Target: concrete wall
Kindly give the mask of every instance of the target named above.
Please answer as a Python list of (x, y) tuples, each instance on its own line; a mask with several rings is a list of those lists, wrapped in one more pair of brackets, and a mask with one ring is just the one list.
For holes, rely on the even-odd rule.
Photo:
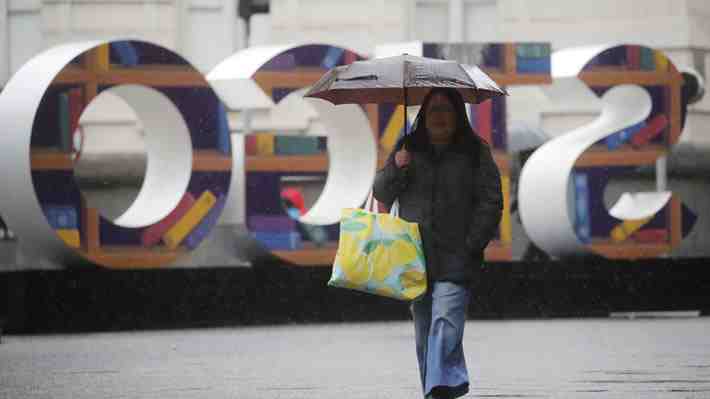
[(408, 7), (410, 2), (406, 0), (390, 0), (386, 1), (374, 0), (346, 1), (320, 0), (272, 0), (270, 4), (271, 24), (270, 41), (276, 43), (324, 42), (350, 48), (362, 53), (371, 53), (376, 43), (406, 40)]
[(224, 59), (239, 49), (246, 47), (246, 26), (244, 21), (236, 16), (238, 0), (189, 0), (182, 18), (178, 23), (178, 29), (182, 32), (180, 53), (187, 57), (200, 71), (207, 72)]
[(0, 88), (4, 82), (7, 81), (9, 74), (9, 61), (8, 36), (9, 31), (8, 28), (8, 7), (7, 0), (0, 0)]
[[(502, 39), (507, 40), (550, 41), (557, 48), (589, 44), (625, 42), (640, 42), (662, 47), (683, 47), (691, 45), (687, 1), (677, 0), (637, 0), (617, 1), (613, 0), (579, 1), (551, 0), (542, 3), (522, 0), (499, 0)], [(700, 1), (693, 3), (705, 3)]]
[(383, 43), (413, 40), (436, 42), (447, 41), (494, 41), (500, 37), (498, 18), (498, 0), (390, 0), (386, 1), (372, 0), (353, 1), (333, 0), (272, 0), (270, 16), (258, 16), (252, 23), (254, 39), (251, 44), (305, 42), (326, 42), (354, 49), (365, 54), (373, 54), (375, 45)]
[(201, 70), (207, 72), (220, 61), (246, 45), (245, 23), (237, 15), (238, 0), (85, 0), (81, 1), (63, 0), (0, 0), (0, 87), (22, 65), (33, 56), (45, 49), (63, 42), (103, 38), (135, 38), (151, 41), (179, 52)]
[(6, 6), (7, 14), (6, 18), (7, 24), (7, 35), (4, 39), (7, 44), (7, 58), (1, 61), (7, 65), (8, 77), (18, 69), (28, 60), (43, 49), (43, 41), (41, 23), (41, 2), (38, 0), (23, 1), (19, 0), (6, 0)]
[(42, 30), (45, 48), (59, 43), (90, 38), (117, 37), (137, 37), (155, 42), (169, 48), (177, 48), (180, 38), (179, 19), (181, 15), (180, 2), (168, 0), (148, 0), (132, 2), (112, 1), (97, 1), (75, 2), (68, 0), (44, 0), (42, 4)]

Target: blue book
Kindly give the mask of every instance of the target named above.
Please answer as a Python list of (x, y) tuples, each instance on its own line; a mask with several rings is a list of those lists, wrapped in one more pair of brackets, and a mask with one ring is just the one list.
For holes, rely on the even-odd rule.
[(518, 43), (516, 46), (516, 54), (518, 58), (541, 58), (550, 57), (551, 53), (551, 47), (549, 43)]
[(220, 194), (217, 198), (216, 203), (202, 220), (186, 237), (183, 241), (183, 245), (190, 249), (194, 249), (208, 236), (210, 232), (216, 225), (226, 203), (226, 197), (224, 194)]
[(254, 238), (267, 248), (271, 250), (296, 250), (302, 247), (301, 235), (297, 232), (282, 233), (264, 232), (255, 231), (257, 232), (252, 232)]
[(589, 199), (589, 195), (588, 178), (587, 174), (575, 172), (573, 173), (575, 192), (575, 229), (577, 236), (581, 242), (586, 244), (591, 242), (590, 208)]
[(312, 155), (321, 153), (318, 137), (287, 136), (275, 136), (274, 151), (276, 155)]
[(78, 213), (74, 207), (61, 205), (46, 205), (43, 209), (48, 222), (53, 229), (79, 229), (79, 220)]
[(645, 126), (645, 122), (640, 122), (640, 123), (630, 126), (615, 133), (607, 137), (605, 140), (608, 150), (616, 150), (622, 145), (629, 142), (637, 132), (638, 132)]
[(641, 47), (640, 52), (640, 66), (641, 70), (652, 71), (656, 69), (654, 50), (646, 47)]
[(551, 71), (551, 57), (545, 57), (543, 58), (518, 58), (516, 61), (516, 69), (518, 73), (530, 73), (549, 74)]
[(247, 223), (248, 227), (250, 230), (262, 232), (281, 233), (288, 233), (296, 231), (296, 221), (289, 216), (285, 215), (249, 215)]
[(137, 66), (139, 63), (139, 56), (134, 46), (128, 41), (117, 41), (111, 43), (111, 48), (116, 52), (118, 60), (122, 66)]
[(608, 150), (615, 150), (619, 148), (622, 144), (621, 137), (621, 132), (617, 132), (605, 138), (605, 142), (607, 146)]
[(226, 155), (230, 154), (231, 140), (227, 117), (225, 108), (223, 104), (219, 103), (217, 106), (217, 147), (218, 151)]

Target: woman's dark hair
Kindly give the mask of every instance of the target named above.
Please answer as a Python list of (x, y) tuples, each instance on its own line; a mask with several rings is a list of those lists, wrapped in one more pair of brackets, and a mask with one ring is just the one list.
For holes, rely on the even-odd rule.
[(475, 134), (469, 122), (464, 102), (462, 97), (455, 89), (441, 88), (434, 88), (425, 97), (411, 130), (409, 137), (405, 137), (403, 141), (404, 146), (409, 150), (420, 151), (426, 151), (430, 146), (428, 133), (426, 129), (425, 115), (429, 104), (434, 95), (441, 94), (445, 96), (453, 106), (456, 117), (456, 129), (454, 135), (454, 140), (459, 140), (469, 138), (473, 138)]

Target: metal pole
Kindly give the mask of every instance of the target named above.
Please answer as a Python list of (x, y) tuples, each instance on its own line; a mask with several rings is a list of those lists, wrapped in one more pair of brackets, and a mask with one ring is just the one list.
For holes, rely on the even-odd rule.
[(656, 191), (667, 191), (667, 155), (663, 155), (656, 160)]

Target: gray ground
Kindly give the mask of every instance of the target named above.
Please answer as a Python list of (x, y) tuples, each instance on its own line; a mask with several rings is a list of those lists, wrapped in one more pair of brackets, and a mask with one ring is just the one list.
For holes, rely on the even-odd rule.
[[(6, 336), (0, 347), (0, 398), (265, 398), (383, 398), (392, 399), (420, 397), (413, 344), (413, 328), (409, 322), (390, 323), (309, 325), (38, 336)], [(470, 321), (466, 326), (465, 349), (472, 379), (472, 391), (467, 397), (507, 398), (543, 397), (568, 398), (710, 398), (710, 318), (635, 320)]]

